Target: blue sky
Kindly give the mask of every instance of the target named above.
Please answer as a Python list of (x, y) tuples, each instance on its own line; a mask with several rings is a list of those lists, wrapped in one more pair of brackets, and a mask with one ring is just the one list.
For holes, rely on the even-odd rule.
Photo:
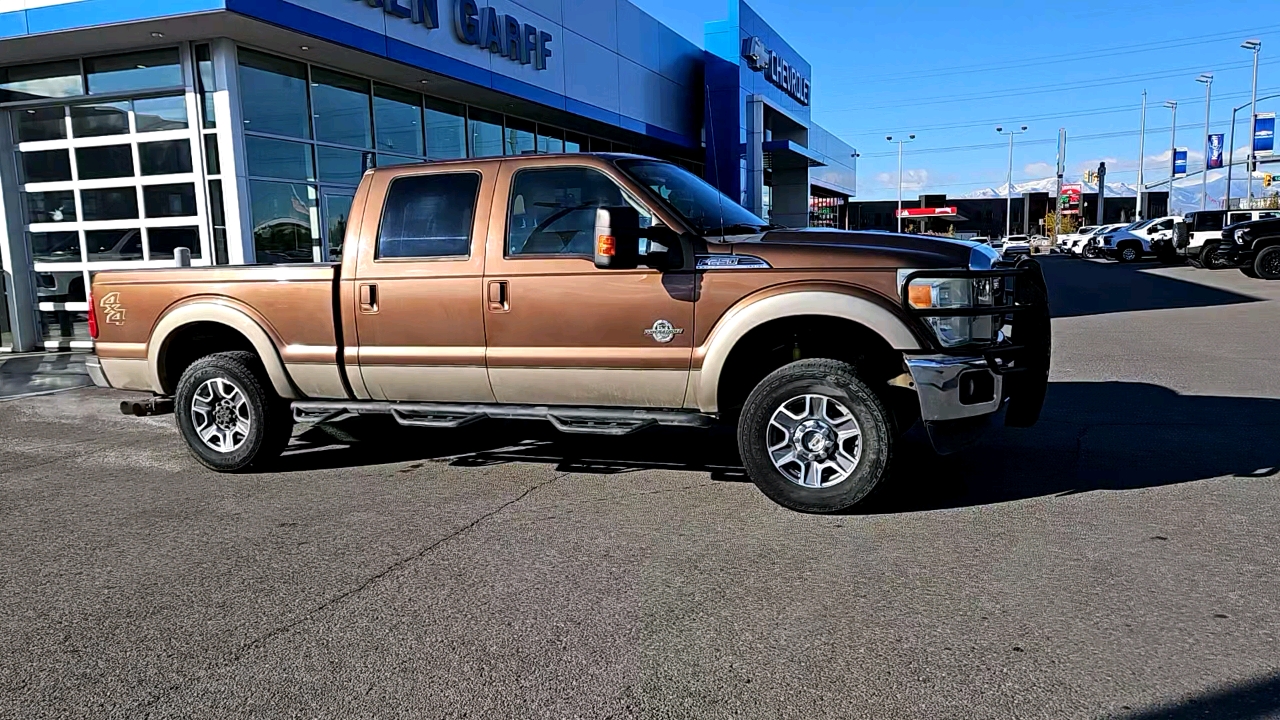
[[(859, 196), (864, 199), (897, 197), (897, 149), (884, 136), (917, 133), (904, 158), (906, 196), (922, 191), (956, 196), (1004, 184), (1008, 165), (1007, 140), (997, 135), (995, 126), (1029, 126), (1015, 148), (1014, 183), (1052, 176), (1059, 127), (1068, 129), (1067, 179), (1077, 180), (1085, 168), (1107, 159), (1110, 180), (1132, 184), (1137, 177), (1141, 92), (1147, 89), (1146, 181), (1168, 174), (1171, 114), (1163, 101), (1178, 100), (1178, 145), (1191, 148), (1191, 169), (1203, 166), (1204, 86), (1194, 80), (1202, 72), (1214, 72), (1211, 132), (1228, 132), (1232, 107), (1249, 101), (1253, 56), (1238, 45), (1249, 36), (1263, 39), (1258, 96), (1280, 93), (1280, 18), (1274, 0), (1081, 0), (1067, 3), (915, 0), (818, 1), (750, 0), (750, 4), (813, 65), (813, 118), (860, 151)], [(704, 21), (726, 18), (729, 0), (631, 0), (637, 5), (701, 46)], [(1246, 109), (1238, 114), (1236, 148), (1245, 147), (1248, 130)], [(1259, 111), (1280, 110), (1279, 99), (1259, 103)]]

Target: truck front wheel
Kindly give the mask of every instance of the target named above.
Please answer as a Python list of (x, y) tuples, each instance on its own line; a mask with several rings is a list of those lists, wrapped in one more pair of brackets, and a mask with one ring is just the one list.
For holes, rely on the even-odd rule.
[(274, 393), (258, 358), (251, 352), (226, 352), (205, 357), (192, 364), (183, 374), (179, 382), (175, 399), (175, 412), (179, 428), (196, 460), (207, 467), (220, 472), (235, 472), (262, 465), (276, 458), (288, 444), (293, 425), (289, 404)]
[(750, 394), (737, 425), (739, 450), (749, 476), (766, 496), (783, 506), (802, 512), (831, 513), (848, 509), (864, 499), (887, 474), (893, 447), (892, 421), (884, 402), (857, 376), (853, 366), (836, 360), (813, 359), (793, 362), (768, 375)]
[(1263, 249), (1257, 253), (1253, 263), (1254, 277), (1269, 280), (1280, 280), (1280, 245), (1275, 245)]

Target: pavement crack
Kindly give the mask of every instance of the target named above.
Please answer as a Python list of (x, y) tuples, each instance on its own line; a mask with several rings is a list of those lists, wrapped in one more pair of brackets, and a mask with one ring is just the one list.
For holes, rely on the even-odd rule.
[(447, 542), (460, 536), (496, 515), (521, 502), (534, 492), (564, 477), (567, 473), (558, 473), (551, 478), (528, 488), (518, 496), (481, 515), (462, 527), (431, 543), (415, 553), (400, 558), (381, 571), (369, 577), (357, 585), (326, 600), (322, 603), (291, 622), (268, 631), (246, 643), (236, 650), (233, 662), (241, 658), (246, 652), (261, 646), (272, 639), (286, 633), (327, 610), (362, 592), (380, 580), (413, 562), (422, 559)]

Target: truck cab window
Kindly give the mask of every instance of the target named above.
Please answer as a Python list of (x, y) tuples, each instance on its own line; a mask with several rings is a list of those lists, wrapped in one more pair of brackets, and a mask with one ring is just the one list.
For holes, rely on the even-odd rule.
[(443, 173), (401, 177), (391, 182), (378, 239), (377, 258), (470, 257), (476, 200), (481, 177), (475, 173)]
[(593, 235), (597, 208), (629, 205), (639, 210), (641, 227), (652, 225), (652, 215), (607, 175), (591, 168), (550, 168), (523, 170), (517, 173), (514, 180), (508, 220), (507, 254), (511, 256), (530, 255), (593, 256)]

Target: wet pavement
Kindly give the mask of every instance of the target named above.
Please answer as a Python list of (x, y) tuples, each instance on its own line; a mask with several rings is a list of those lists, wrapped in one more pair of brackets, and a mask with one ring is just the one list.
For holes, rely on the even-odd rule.
[(0, 355), (0, 400), (41, 395), (93, 385), (84, 366), (88, 353), (65, 353)]

